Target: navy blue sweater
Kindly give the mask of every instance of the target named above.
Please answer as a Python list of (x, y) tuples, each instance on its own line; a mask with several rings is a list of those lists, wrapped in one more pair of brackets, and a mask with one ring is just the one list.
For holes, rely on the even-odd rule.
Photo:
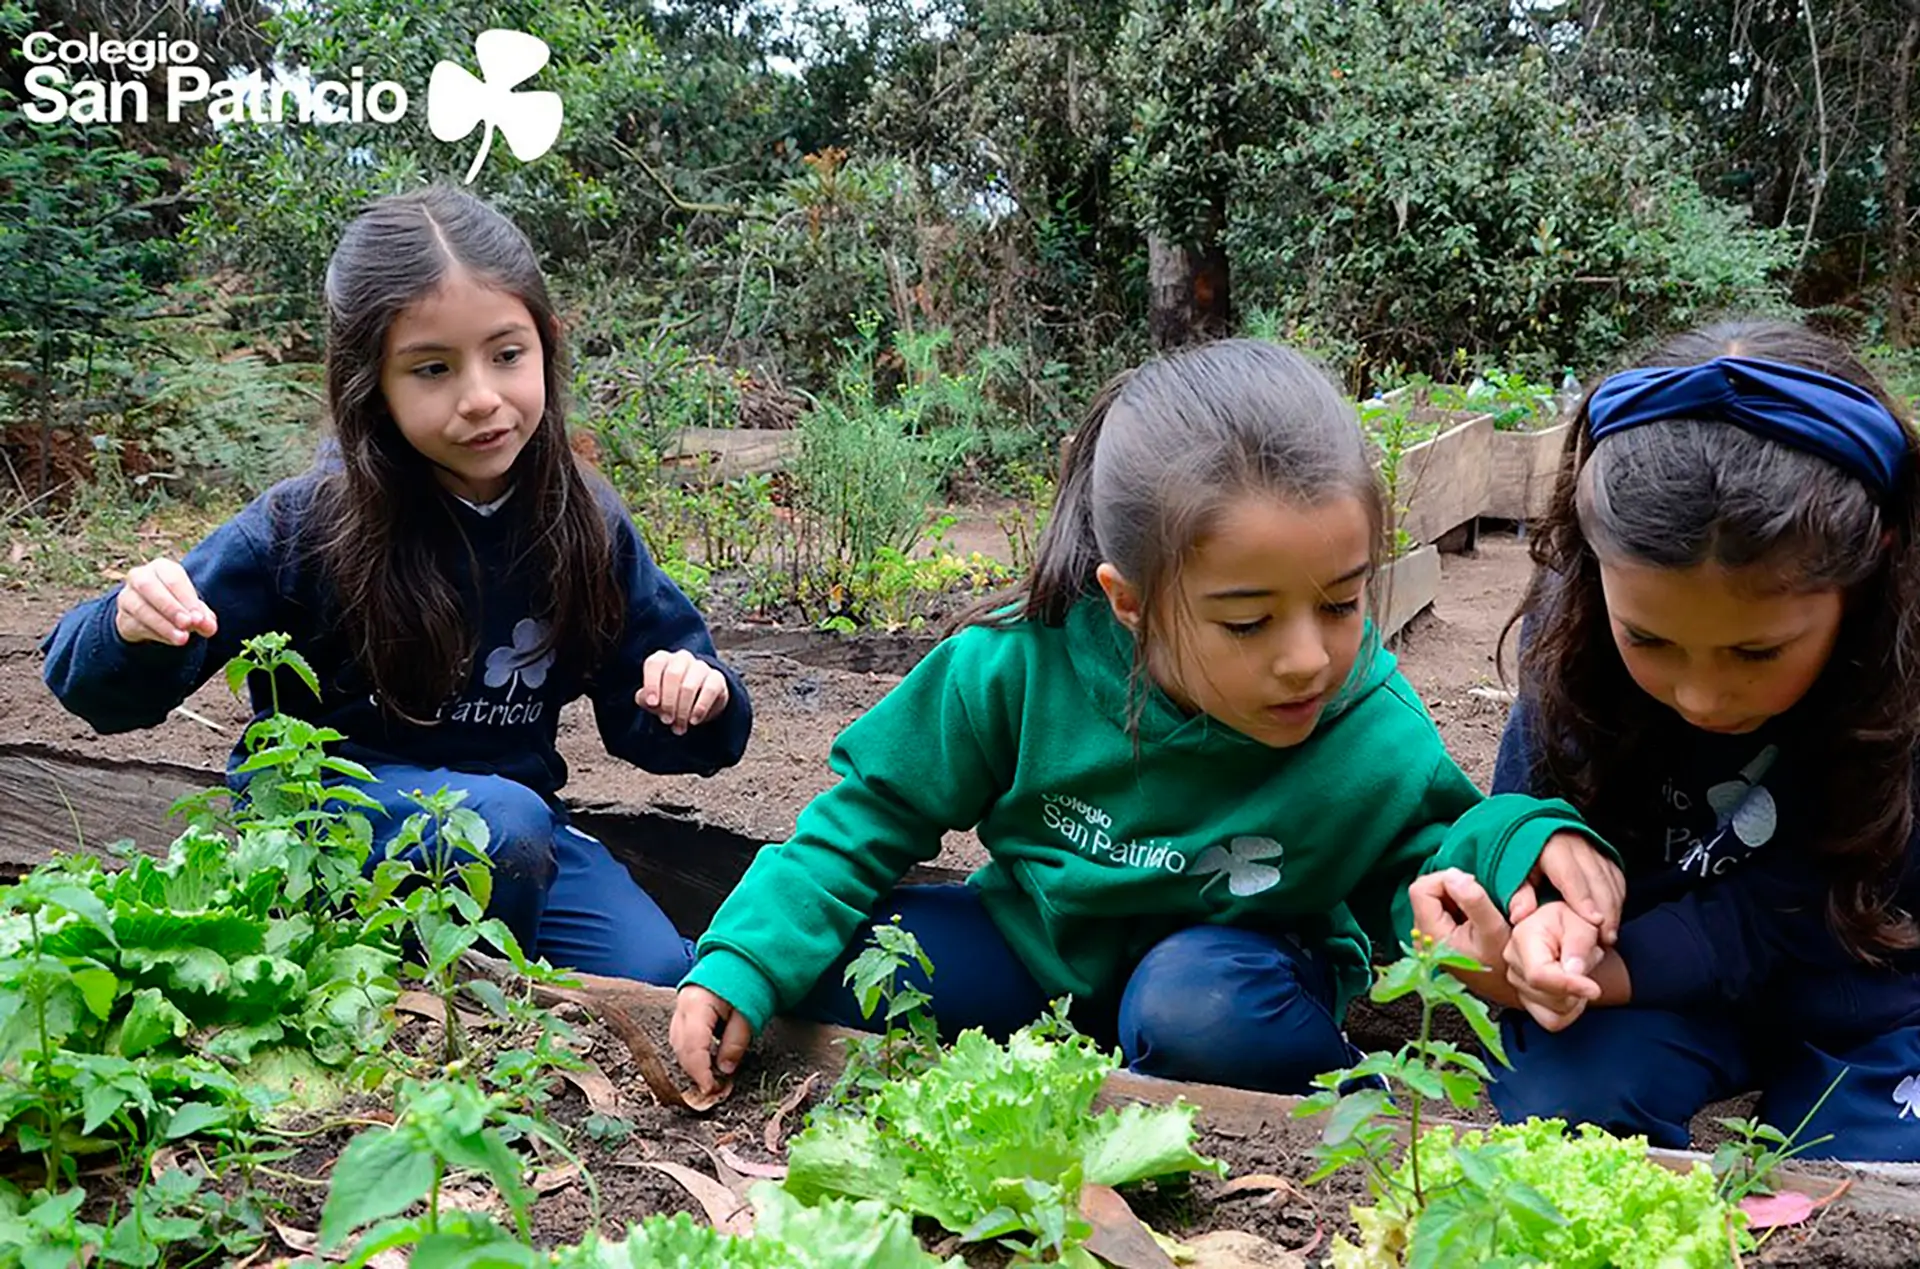
[[(555, 743), (560, 706), (584, 694), (591, 698), (602, 739), (609, 753), (655, 773), (712, 773), (739, 761), (749, 736), (753, 711), (739, 675), (718, 660), (704, 621), (682, 593), (652, 562), (629, 516), (608, 490), (600, 498), (614, 537), (614, 566), (628, 606), (621, 641), (597, 670), (536, 652), (544, 627), (535, 614), (539, 566), (525, 548), (535, 530), (511, 496), (489, 516), (444, 493), (449, 517), (441, 556), (479, 635), (470, 678), (433, 720), (414, 724), (380, 709), (337, 621), (338, 605), (305, 533), (318, 478), (311, 472), (273, 487), (188, 553), (181, 564), (218, 621), (214, 638), (192, 635), (185, 646), (123, 642), (114, 626), (118, 588), (67, 613), (44, 642), (46, 682), (63, 704), (103, 734), (154, 726), (237, 653), (244, 638), (282, 630), (316, 670), (323, 692), (318, 703), (288, 674), (279, 683), (283, 710), (344, 733), (336, 752), (364, 764), (395, 763), (509, 777), (552, 801), (568, 775)], [(731, 699), (720, 714), (678, 736), (635, 702), (646, 657), (662, 650), (688, 650), (726, 674)], [(255, 674), (250, 688), (257, 718), (271, 709), (264, 677)]]
[[(1806, 786), (1792, 736), (1780, 719), (1747, 736), (1705, 734), (1676, 718), (1648, 741), (1668, 760), (1662, 781), (1637, 792), (1624, 804), (1641, 831), (1613, 835), (1622, 850), (1629, 889), (1618, 947), (1631, 977), (1633, 1004), (1669, 1010), (1731, 1005), (1760, 1027), (1783, 1026), (1800, 1034), (1845, 1040), (1920, 1022), (1920, 957), (1897, 954), (1888, 969), (1864, 966), (1842, 947), (1824, 919), (1829, 883), (1807, 843), (1818, 838), (1817, 801)], [(1558, 796), (1543, 775), (1533, 705), (1524, 695), (1510, 713), (1497, 761), (1492, 791)], [(1895, 901), (1909, 912), (1920, 911), (1920, 842), (1909, 842), (1905, 878)]]

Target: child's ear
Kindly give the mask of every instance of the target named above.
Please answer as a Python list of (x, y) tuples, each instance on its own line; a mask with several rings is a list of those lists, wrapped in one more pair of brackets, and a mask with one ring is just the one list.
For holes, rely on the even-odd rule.
[(1142, 608), (1140, 595), (1137, 589), (1123, 577), (1116, 567), (1104, 562), (1097, 567), (1096, 576), (1114, 615), (1127, 629), (1138, 632), (1140, 625)]

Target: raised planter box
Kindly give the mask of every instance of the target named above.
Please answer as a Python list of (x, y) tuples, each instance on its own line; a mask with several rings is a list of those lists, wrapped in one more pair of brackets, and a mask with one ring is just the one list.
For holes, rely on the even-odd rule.
[(1431, 545), (1425, 545), (1390, 562), (1380, 572), (1375, 582), (1375, 613), (1382, 640), (1392, 639), (1420, 612), (1429, 607), (1436, 600), (1440, 579), (1439, 551)]
[(1493, 518), (1522, 522), (1536, 520), (1544, 515), (1556, 484), (1559, 460), (1570, 424), (1564, 423), (1542, 430), (1493, 432), (1489, 492), (1484, 514)]
[(1494, 432), (1491, 416), (1418, 408), (1412, 414), (1415, 421), (1438, 417), (1452, 424), (1438, 435), (1406, 449), (1400, 457), (1396, 495), (1399, 505), (1396, 527), (1405, 529), (1416, 544), (1432, 543), (1459, 526), (1472, 522), (1485, 511), (1490, 491)]

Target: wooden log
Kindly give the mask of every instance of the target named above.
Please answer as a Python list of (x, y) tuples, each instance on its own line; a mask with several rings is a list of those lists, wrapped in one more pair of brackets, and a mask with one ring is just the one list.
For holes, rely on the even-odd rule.
[(720, 482), (746, 475), (763, 474), (781, 470), (798, 455), (800, 441), (798, 432), (694, 427), (683, 429), (663, 455), (663, 465), (683, 483)]
[(218, 784), (221, 773), (186, 764), (161, 761), (130, 761), (107, 764), (36, 742), (0, 742), (0, 860), (0, 869), (17, 875), (45, 861), (53, 851), (100, 853), (115, 843), (130, 840), (145, 851), (161, 852), (178, 832), (166, 820), (167, 809), (180, 798)]
[[(179, 830), (165, 812), (178, 798), (220, 784), (222, 771), (168, 762), (104, 762), (35, 742), (0, 742), (0, 873), (14, 878), (47, 860), (54, 851), (101, 853), (113, 843), (130, 840), (142, 850), (162, 855)], [(604, 842), (685, 935), (697, 936), (765, 843), (701, 821), (643, 809), (603, 804), (570, 808), (575, 826)], [(946, 868), (920, 867), (907, 876), (911, 883), (958, 883), (966, 874)]]

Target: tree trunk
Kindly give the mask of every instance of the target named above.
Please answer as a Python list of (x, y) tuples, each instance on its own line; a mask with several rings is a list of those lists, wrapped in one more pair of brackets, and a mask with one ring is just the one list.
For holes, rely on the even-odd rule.
[(1224, 221), (1224, 214), (1213, 217), (1194, 243), (1175, 243), (1157, 235), (1149, 236), (1149, 332), (1155, 350), (1166, 351), (1191, 343), (1227, 336), (1231, 329), (1231, 315), (1228, 260), (1218, 237), (1218, 226)]
[(1885, 173), (1887, 220), (1888, 337), (1891, 344), (1898, 348), (1909, 347), (1913, 283), (1911, 231), (1908, 222), (1908, 191), (1910, 172), (1910, 91), (1915, 50), (1920, 40), (1920, 5), (1909, 4), (1907, 20), (1893, 59), (1889, 135)]

